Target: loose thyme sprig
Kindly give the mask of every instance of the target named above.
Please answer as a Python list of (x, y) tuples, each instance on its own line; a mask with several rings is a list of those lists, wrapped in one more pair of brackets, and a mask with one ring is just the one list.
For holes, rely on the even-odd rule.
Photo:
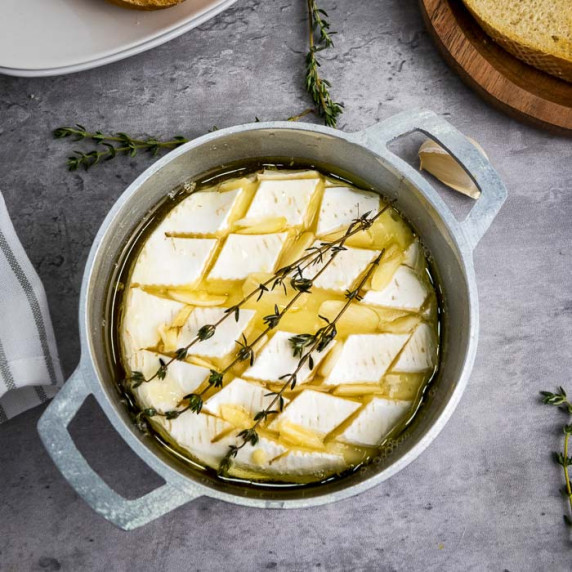
[[(181, 135), (177, 135), (168, 140), (161, 140), (155, 137), (150, 137), (143, 139), (133, 137), (123, 132), (119, 132), (115, 134), (106, 134), (99, 130), (92, 132), (82, 125), (78, 124), (72, 127), (67, 126), (56, 128), (53, 132), (55, 139), (62, 139), (69, 138), (75, 142), (86, 140), (93, 141), (106, 149), (97, 148), (88, 152), (77, 150), (67, 160), (67, 166), (70, 171), (74, 171), (81, 167), (86, 170), (99, 163), (113, 159), (119, 155), (134, 157), (140, 151), (149, 153), (153, 156), (157, 155), (160, 150), (170, 150), (192, 140)], [(309, 108), (296, 115), (290, 117), (286, 120), (294, 122), (315, 111)], [(219, 128), (214, 126), (209, 132), (215, 131)]]
[[(172, 420), (189, 410), (200, 414), (203, 404), (203, 396), (212, 387), (222, 387), (224, 376), (236, 365), (240, 362), (249, 360), (251, 366), (254, 362), (254, 349), (267, 334), (278, 325), (282, 318), (293, 306), (302, 295), (310, 292), (314, 283), (325, 271), (335, 259), (338, 254), (346, 249), (343, 243), (355, 232), (355, 228), (370, 223), (367, 214), (351, 223), (345, 233), (334, 246), (323, 242), (322, 248), (329, 247), (330, 257), (315, 274), (312, 278), (305, 278), (303, 274), (304, 270), (313, 265), (322, 263), (324, 254), (321, 248), (317, 247), (309, 253), (310, 260), (304, 265), (300, 264), (299, 260), (307, 260), (306, 256), (278, 271), (279, 275), (273, 277), (272, 291), (277, 285), (284, 284), (284, 271), (288, 274), (294, 269), (294, 275), (290, 281), (290, 285), (296, 293), (281, 311), (276, 304), (273, 313), (262, 318), (267, 327), (250, 343), (243, 334), (243, 339), (236, 342), (241, 347), (233, 360), (221, 371), (211, 370), (206, 386), (198, 393), (194, 393), (184, 396), (178, 406), (185, 404), (183, 408), (160, 412), (153, 408), (146, 409), (138, 414), (137, 422), (141, 421), (143, 416), (148, 417), (161, 416)], [(167, 362), (160, 360), (160, 367), (151, 379), (145, 380), (140, 372), (136, 372), (138, 380), (134, 387), (145, 381), (150, 381), (156, 377), (160, 379), (165, 378), (167, 366), (176, 359), (184, 359), (187, 354), (188, 347), (177, 350), (176, 357)], [(239, 305), (228, 309), (219, 322), (227, 316), (234, 314), (238, 322)], [(264, 292), (268, 290), (268, 281), (249, 294), (250, 298), (259, 290), (258, 300)], [(359, 290), (363, 284), (361, 282), (356, 291), (345, 293), (350, 301), (359, 296)], [(318, 351), (322, 351), (329, 341), (324, 345), (318, 345)], [(313, 360), (311, 355), (309, 359), (311, 368), (313, 368)], [(298, 356), (294, 345), (294, 357)], [(336, 332), (334, 323), (333, 330), (335, 336)], [(300, 336), (294, 336), (291, 340), (295, 339)], [(214, 330), (208, 329), (213, 332), (209, 337), (214, 334)]]
[(90, 132), (82, 125), (78, 124), (73, 127), (61, 127), (54, 130), (53, 134), (56, 139), (71, 138), (75, 141), (89, 139), (105, 147), (105, 150), (98, 151), (97, 149), (86, 153), (82, 151), (74, 151), (74, 155), (68, 157), (67, 164), (69, 171), (75, 171), (82, 165), (86, 170), (102, 161), (111, 160), (119, 154), (134, 157), (138, 151), (144, 151), (156, 156), (160, 149), (174, 149), (190, 140), (181, 135), (174, 136), (171, 140), (163, 141), (153, 137), (142, 139), (134, 138), (122, 131), (114, 135), (105, 134), (100, 131)]
[[(204, 341), (212, 337), (221, 323), (233, 315), (238, 323), (241, 307), (255, 296), (257, 303), (265, 293), (283, 285), (286, 294), (286, 279), (292, 274), (291, 287), (299, 292), (308, 291), (311, 286), (311, 282), (302, 276), (305, 269), (313, 265), (322, 263), (324, 254), (330, 250), (334, 252), (343, 249), (343, 244), (352, 236), (371, 227), (373, 223), (389, 209), (393, 202), (389, 202), (373, 216), (368, 212), (353, 220), (343, 235), (337, 239), (330, 242), (323, 242), (318, 246), (306, 249), (307, 253), (288, 265), (277, 270), (272, 277), (260, 284), (236, 304), (226, 309), (220, 319), (213, 324), (203, 325), (189, 344), (176, 350), (174, 356), (167, 361), (160, 359), (160, 364), (158, 370), (147, 380), (141, 371), (133, 371), (128, 380), (132, 383), (132, 388), (136, 388), (142, 384), (157, 379), (164, 379), (168, 368), (175, 360), (183, 361), (187, 356), (188, 350), (197, 343)], [(210, 386), (219, 387), (219, 372), (212, 370), (208, 382)], [(279, 318), (274, 314), (264, 318), (267, 324)]]
[(338, 116), (343, 113), (343, 104), (333, 101), (329, 92), (331, 84), (328, 80), (321, 78), (318, 69), (320, 65), (316, 55), (320, 51), (333, 47), (332, 35), (336, 33), (329, 30), (331, 24), (324, 18), (328, 17), (326, 12), (318, 7), (315, 0), (307, 0), (309, 33), (309, 50), (306, 57), (306, 76), (305, 81), (306, 89), (317, 107), (318, 112), (327, 126), (336, 127)]
[[(289, 387), (291, 391), (296, 387), (298, 374), (307, 362), (311, 371), (315, 365), (311, 354), (315, 351), (321, 352), (332, 342), (337, 335), (336, 324), (346, 311), (353, 300), (361, 300), (360, 292), (371, 275), (379, 264), (384, 254), (385, 248), (370, 264), (368, 269), (354, 290), (348, 290), (345, 295), (346, 301), (336, 316), (331, 321), (324, 317), (320, 316), (327, 324), (312, 334), (301, 334), (294, 336), (289, 340), (295, 357), (301, 357), (293, 372), (280, 377), (285, 380), (280, 390), (269, 394), (274, 396), (269, 405), (254, 416), (254, 423), (251, 427), (240, 432), (237, 436), (243, 440), (239, 445), (231, 445), (219, 465), (218, 472), (221, 476), (227, 475), (233, 460), (241, 449), (250, 443), (253, 447), (259, 442), (259, 436), (257, 430), (260, 424), (271, 415), (276, 414), (283, 410), (284, 404), (283, 394)], [(273, 409), (277, 403), (278, 401), (278, 409)], [(337, 254), (332, 253), (332, 259)]]
[[(572, 435), (572, 423), (568, 423), (563, 426), (564, 438), (564, 443), (563, 452), (554, 452), (553, 455), (554, 462), (562, 466), (564, 472), (565, 486), (562, 492), (563, 496), (568, 499), (569, 508), (570, 514), (564, 514), (563, 518), (566, 525), (572, 528), (572, 487), (569, 468), (572, 466), (572, 457), (568, 456), (570, 435)], [(558, 407), (568, 415), (572, 415), (572, 403), (567, 398), (565, 390), (560, 386), (557, 393), (546, 391), (539, 392), (542, 396), (542, 402), (545, 404)]]

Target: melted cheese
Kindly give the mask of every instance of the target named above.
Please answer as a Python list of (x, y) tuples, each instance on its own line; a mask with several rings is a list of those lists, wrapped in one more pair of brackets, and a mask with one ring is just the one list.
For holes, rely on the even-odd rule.
[[(213, 336), (192, 346), (189, 351), (190, 355), (214, 357), (224, 357), (237, 347), (236, 340), (240, 340), (243, 333), (255, 315), (255, 310), (241, 310), (238, 321), (233, 318), (227, 319), (217, 326)], [(196, 307), (193, 311), (181, 329), (177, 341), (177, 347), (184, 347), (191, 343), (202, 326), (215, 324), (225, 313), (225, 308)]]
[(413, 270), (406, 266), (400, 266), (395, 273), (388, 286), (380, 291), (371, 290), (366, 293), (363, 299), (365, 303), (379, 306), (388, 307), (412, 311), (419, 311), (427, 297), (428, 292), (426, 287)]
[(164, 325), (170, 325), (184, 306), (184, 304), (149, 294), (138, 288), (129, 288), (127, 298), (123, 311), (123, 348), (128, 359), (140, 349), (153, 347), (157, 345), (161, 338), (159, 328)]
[(163, 232), (157, 230), (146, 244), (138, 258), (132, 278), (132, 283), (147, 285), (192, 286), (200, 279), (208, 261), (215, 248), (217, 241), (212, 239), (172, 238), (165, 236)]
[(209, 279), (236, 280), (244, 279), (253, 273), (273, 272), (286, 238), (286, 233), (251, 235), (233, 234), (229, 235), (215, 264), (209, 275)]
[[(376, 251), (346, 247), (346, 249), (338, 252), (320, 276), (314, 280), (314, 285), (319, 288), (336, 291), (343, 292), (351, 288), (360, 275), (364, 273), (368, 265), (375, 257), (379, 253)], [(331, 255), (328, 251), (323, 257), (322, 263), (311, 266), (308, 271), (309, 276), (315, 275), (331, 259)], [(313, 245), (319, 247), (319, 241)]]
[(311, 199), (320, 181), (318, 178), (309, 179), (263, 180), (260, 185), (247, 213), (246, 217), (250, 219), (260, 219), (274, 217), (284, 217), (289, 226), (300, 226), (303, 222)]
[[(203, 405), (200, 415), (189, 410), (174, 419), (154, 415), (150, 421), (193, 461), (216, 469), (232, 446), (241, 446), (229, 472), (233, 478), (312, 483), (368, 461), (376, 447), (414, 411), (417, 396), (437, 364), (437, 299), (424, 275), (428, 266), (419, 242), (397, 212), (389, 208), (368, 230), (355, 234), (313, 284), (310, 292), (300, 296), (276, 326), (268, 331), (266, 317), (282, 311), (297, 294), (288, 277), (275, 288), (249, 300), (241, 307), (237, 321), (234, 312), (225, 313), (276, 271), (308, 253), (308, 249), (338, 238), (356, 218), (379, 209), (382, 201), (377, 193), (358, 190), (325, 178), (316, 171), (269, 171), (221, 183), (214, 189), (195, 192), (174, 206), (144, 243), (127, 285), (121, 324), (121, 351), (126, 369), (149, 378), (180, 349), (193, 343), (184, 359), (171, 362), (163, 379), (157, 377), (132, 389), (139, 406), (163, 412), (184, 408), (188, 394), (202, 393)], [(290, 338), (297, 334), (313, 334), (334, 320), (337, 335), (321, 353), (315, 350), (297, 375), (295, 387), (283, 386), (298, 365), (301, 356), (294, 356)], [(252, 361), (234, 361), (242, 345), (261, 336)], [(256, 413), (270, 409), (270, 413), (256, 422), (257, 443), (244, 445), (240, 432), (254, 427)], [(307, 266), (302, 276), (312, 278), (332, 256), (327, 252), (320, 263)], [(194, 342), (201, 327), (218, 323), (212, 337)], [(208, 385), (211, 370), (225, 371), (221, 388)], [(368, 273), (359, 297), (348, 300), (346, 294)], [(370, 265), (383, 248), (382, 264), (369, 274)]]
[(344, 442), (361, 446), (365, 446), (374, 447), (380, 444), (383, 440), (398, 423), (403, 420), (413, 404), (409, 401), (395, 401), (379, 398), (373, 398), (364, 408), (357, 417), (345, 430), (340, 436), (339, 439)]
[[(289, 341), (295, 334), (278, 330), (264, 347), (256, 358), (254, 364), (245, 371), (244, 377), (254, 379), (273, 382), (279, 382), (281, 377), (293, 372), (295, 370), (300, 358), (294, 357), (292, 347)], [(300, 370), (297, 376), (297, 382), (302, 383), (307, 382), (312, 372), (307, 362)], [(335, 342), (333, 342), (321, 352), (313, 352), (314, 369), (323, 360)]]
[(380, 197), (377, 193), (355, 190), (348, 187), (329, 187), (325, 189), (320, 209), (317, 230), (317, 236), (323, 236), (347, 227), (352, 221), (369, 212), (373, 215), (379, 210), (380, 204)]
[[(152, 407), (162, 412), (174, 409), (185, 396), (196, 391), (206, 379), (210, 373), (208, 369), (183, 361), (175, 361), (167, 368), (165, 379), (156, 377), (150, 381), (142, 383), (136, 390), (138, 397), (146, 407)], [(134, 355), (130, 361), (132, 371), (140, 371), (146, 379), (150, 379), (160, 367), (160, 359), (167, 363), (169, 357), (157, 353), (143, 350)]]
[(345, 342), (343, 349), (335, 365), (325, 381), (326, 385), (333, 385), (355, 383), (379, 382), (408, 339), (409, 335), (383, 334), (358, 334), (349, 336)]
[(431, 327), (425, 323), (421, 323), (417, 327), (405, 347), (393, 369), (397, 372), (418, 372), (433, 369), (435, 365), (436, 347), (435, 336)]
[(360, 407), (359, 403), (309, 389), (297, 396), (271, 424), (270, 429), (280, 430), (280, 425), (286, 421), (290, 422), (312, 431), (320, 436), (324, 436), (331, 432), (349, 416)]
[(193, 193), (170, 211), (160, 227), (163, 232), (169, 234), (214, 234), (229, 228), (230, 218), (233, 206), (238, 195), (243, 192), (241, 188), (229, 191), (221, 192), (214, 190)]

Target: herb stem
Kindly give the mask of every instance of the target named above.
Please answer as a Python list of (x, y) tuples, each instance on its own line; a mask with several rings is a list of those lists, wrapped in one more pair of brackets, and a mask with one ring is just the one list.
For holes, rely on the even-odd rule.
[(308, 108), (306, 109), (300, 113), (292, 116), (287, 119), (287, 121), (294, 122), (296, 122), (308, 115), (315, 112), (315, 108)]
[[(570, 435), (572, 435), (572, 424), (567, 424), (563, 425), (564, 439), (563, 453), (557, 452), (553, 452), (553, 458), (556, 463), (562, 466), (564, 474), (565, 486), (562, 492), (567, 497), (569, 508), (569, 514), (564, 514), (563, 517), (565, 523), (568, 527), (572, 527), (572, 487), (569, 468), (572, 464), (572, 457), (568, 457)], [(542, 403), (559, 408), (570, 416), (572, 413), (572, 402), (568, 400), (565, 390), (560, 386), (557, 392), (541, 391)]]
[[(359, 232), (368, 228), (390, 208), (394, 201), (390, 201), (371, 218), (367, 218), (370, 213), (367, 213), (352, 223), (346, 232), (343, 236), (330, 242), (324, 243), (317, 249), (323, 254), (333, 247), (338, 245)], [(300, 265), (311, 257), (315, 251), (313, 251), (301, 257), (293, 264)], [(301, 269), (305, 269), (314, 262), (309, 263)]]
[[(315, 26), (314, 19), (314, 9), (315, 5), (313, 0), (307, 0), (308, 8), (309, 41), (309, 54), (311, 54), (313, 66), (317, 66), (315, 55), (314, 26)], [(322, 81), (318, 74), (316, 74), (315, 81), (317, 88), (317, 92), (321, 109), (326, 109), (327, 105), (323, 94), (322, 85)]]
[[(567, 496), (569, 502), (570, 510), (572, 516), (572, 486), (570, 481), (569, 468), (569, 463), (564, 463), (563, 467), (565, 479)], [(568, 459), (568, 449), (570, 433), (565, 430), (564, 450), (563, 448), (564, 459)]]
[[(323, 242), (320, 247), (313, 249), (292, 263), (280, 269), (272, 276), (254, 289), (235, 305), (227, 309), (223, 316), (213, 324), (203, 326), (189, 344), (177, 350), (176, 355), (160, 365), (157, 371), (149, 378), (145, 379), (140, 372), (133, 372), (132, 379), (135, 383), (134, 388), (145, 382), (149, 382), (163, 375), (171, 364), (175, 361), (184, 359), (190, 348), (200, 341), (207, 339), (201, 335), (201, 329), (206, 328), (213, 332), (207, 337), (212, 336), (219, 325), (232, 315), (236, 315), (240, 308), (257, 294), (261, 297), (268, 289), (269, 284), (283, 279), (294, 271), (301, 273), (310, 266), (322, 259), (324, 253), (333, 248), (341, 249), (345, 241), (358, 232), (370, 227), (391, 205), (391, 201), (369, 219), (369, 213), (366, 213), (351, 223), (343, 236), (329, 243)], [(324, 266), (313, 279), (314, 280), (325, 270)], [(299, 298), (297, 293), (294, 301)], [(326, 266), (331, 263), (333, 256)], [(309, 260), (306, 265), (301, 265)]]
[[(223, 369), (218, 374), (217, 378), (222, 387), (224, 376), (238, 363), (253, 356), (254, 347), (273, 329), (277, 326), (282, 318), (303, 294), (310, 292), (306, 289), (299, 289), (282, 310), (278, 311), (277, 306), (275, 315), (271, 316), (272, 319), (266, 328), (251, 342), (244, 341), (244, 343), (233, 360)], [(181, 410), (176, 409), (161, 413), (157, 412), (156, 415), (172, 418), (192, 408), (193, 402), (193, 398), (185, 398), (177, 405), (180, 406), (183, 402), (188, 401), (187, 405)], [(310, 279), (312, 283), (321, 276), (330, 265), (341, 250), (340, 246), (339, 248), (333, 251), (329, 259), (315, 275)], [(197, 394), (191, 394), (201, 399), (212, 386), (210, 383)], [(357, 286), (360, 290), (367, 278)], [(171, 361), (165, 364), (166, 368), (176, 358), (172, 358)], [(343, 310), (349, 305), (347, 303)]]
[[(343, 104), (333, 101), (329, 92), (331, 85), (329, 81), (321, 77), (318, 70), (320, 66), (316, 53), (334, 46), (332, 36), (335, 32), (329, 32), (330, 23), (326, 20), (327, 14), (323, 9), (318, 8), (316, 0), (307, 0), (308, 16), (309, 48), (306, 58), (306, 74), (305, 81), (307, 90), (317, 107), (318, 114), (323, 117), (326, 125), (335, 128), (337, 124), (337, 117), (343, 113)], [(316, 40), (317, 31), (319, 35)]]
[[(282, 400), (284, 391), (295, 382), (297, 376), (306, 363), (311, 358), (311, 354), (318, 349), (324, 340), (328, 339), (327, 346), (336, 334), (336, 325), (354, 299), (359, 297), (359, 293), (383, 257), (385, 250), (384, 248), (370, 264), (368, 269), (355, 289), (346, 295), (347, 300), (334, 319), (316, 333), (314, 340), (310, 347), (301, 357), (294, 371), (286, 376), (286, 380), (267, 407), (256, 415), (254, 424), (249, 429), (242, 431), (238, 436), (243, 438), (241, 444), (231, 446), (219, 466), (219, 474), (225, 475), (229, 469), (233, 458), (237, 457), (238, 451), (250, 443), (254, 446), (258, 441), (258, 436), (256, 431), (261, 423), (272, 413), (279, 413), (272, 409), (278, 401)], [(329, 262), (337, 255), (339, 251), (334, 251)]]

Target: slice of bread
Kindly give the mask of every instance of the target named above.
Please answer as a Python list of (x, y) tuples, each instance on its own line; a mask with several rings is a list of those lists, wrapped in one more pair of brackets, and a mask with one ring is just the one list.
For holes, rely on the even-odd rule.
[(185, 1), (183, 0), (107, 0), (111, 3), (121, 7), (142, 10), (157, 10), (171, 7)]
[(487, 34), (507, 51), (530, 65), (563, 79), (572, 82), (572, 0), (462, 0)]

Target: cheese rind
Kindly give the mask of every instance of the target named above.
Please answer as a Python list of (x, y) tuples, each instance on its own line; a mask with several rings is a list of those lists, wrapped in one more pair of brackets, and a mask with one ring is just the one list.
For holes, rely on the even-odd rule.
[(235, 379), (206, 401), (204, 405), (205, 410), (215, 415), (220, 415), (221, 406), (226, 405), (231, 405), (243, 408), (249, 415), (253, 416), (257, 413), (267, 408), (273, 400), (273, 396), (268, 395), (269, 390), (262, 386), (236, 377)]
[(437, 349), (435, 335), (431, 327), (425, 323), (421, 323), (417, 327), (410, 338), (393, 369), (396, 372), (419, 372), (432, 369), (435, 365)]
[[(273, 382), (281, 381), (281, 377), (293, 372), (297, 367), (300, 357), (294, 357), (292, 346), (289, 339), (297, 334), (289, 332), (281, 331), (277, 331), (270, 340), (262, 349), (256, 357), (254, 364), (244, 372), (243, 377)], [(321, 352), (316, 351), (312, 353), (315, 369), (326, 356), (336, 342), (332, 342)], [(297, 383), (303, 383), (308, 381), (314, 371), (309, 369), (308, 360), (301, 369), (297, 376)]]
[(200, 462), (210, 466), (217, 466), (227, 452), (230, 445), (236, 443), (236, 438), (231, 434), (225, 437), (219, 438), (223, 433), (233, 429), (231, 425), (213, 416), (202, 413), (198, 414), (191, 411), (186, 411), (173, 420), (166, 423), (170, 425), (170, 434), (177, 444), (186, 449)]
[[(175, 408), (185, 395), (193, 392), (202, 384), (209, 374), (209, 369), (182, 361), (175, 361), (167, 368), (164, 380), (156, 377), (151, 381), (142, 383), (139, 387), (134, 390), (141, 401), (146, 407), (152, 407), (162, 412)], [(167, 362), (170, 358), (154, 352), (143, 350), (133, 355), (129, 362), (132, 371), (140, 371), (146, 379), (150, 379), (157, 371), (160, 366), (159, 358)]]
[(235, 461), (238, 467), (263, 472), (269, 475), (278, 475), (282, 474), (295, 475), (306, 475), (327, 476), (343, 470), (347, 466), (342, 455), (293, 449), (288, 450), (279, 443), (262, 437), (254, 448), (249, 444), (239, 451)]
[(330, 374), (323, 382), (327, 385), (333, 385), (357, 383), (372, 383), (379, 382), (409, 338), (409, 335), (389, 334), (356, 334), (349, 336), (346, 340), (342, 351)]
[[(319, 277), (314, 280), (314, 285), (318, 288), (342, 292), (349, 289), (372, 261), (379, 252), (378, 251), (345, 247), (347, 249), (338, 252), (335, 256), (333, 260)], [(331, 256), (330, 252), (324, 254), (322, 263), (312, 265), (306, 272), (309, 277), (316, 275), (319, 270), (330, 260)], [(319, 248), (320, 244), (318, 240), (313, 246)]]
[(127, 360), (140, 349), (157, 346), (161, 338), (159, 328), (164, 325), (170, 325), (185, 304), (151, 295), (138, 288), (133, 287), (128, 290), (124, 305), (122, 325), (124, 350)]
[(425, 300), (428, 294), (427, 288), (414, 271), (406, 266), (403, 265), (398, 268), (390, 282), (382, 291), (369, 290), (363, 297), (364, 303), (379, 306), (388, 307), (410, 311), (419, 311)]
[(419, 269), (423, 260), (422, 255), (422, 248), (418, 239), (415, 239), (408, 248), (405, 253), (403, 264), (415, 270)]
[(276, 234), (254, 234), (250, 235), (240, 234), (230, 234), (227, 239), (209, 275), (209, 279), (232, 280), (239, 280), (247, 278), (249, 274), (255, 273), (272, 272), (280, 255), (287, 233), (278, 233)]
[(363, 409), (353, 421), (337, 439), (341, 441), (359, 446), (365, 446), (372, 447), (380, 445), (383, 440), (399, 422), (403, 421), (406, 415), (411, 408), (412, 402), (408, 401), (393, 401), (380, 398), (373, 398)]
[(320, 210), (317, 229), (317, 235), (322, 236), (333, 232), (348, 226), (357, 218), (369, 212), (373, 215), (379, 210), (380, 202), (380, 197), (377, 193), (355, 190), (348, 187), (329, 187), (325, 188)]
[[(256, 313), (254, 310), (241, 309), (238, 322), (232, 317), (225, 320), (217, 326), (214, 335), (206, 340), (195, 343), (189, 350), (189, 355), (194, 355), (212, 357), (223, 357), (238, 347), (235, 341), (241, 339), (242, 334), (248, 326)], [(195, 338), (200, 328), (206, 325), (215, 324), (225, 313), (226, 308), (214, 307), (196, 307), (192, 312), (187, 321), (181, 329), (177, 341), (177, 347), (185, 347)]]
[(226, 230), (229, 226), (229, 218), (236, 199), (243, 189), (237, 189), (224, 192), (213, 190), (195, 192), (175, 206), (160, 225), (161, 230), (165, 233), (182, 234), (213, 234), (219, 231)]
[(302, 224), (312, 196), (318, 186), (319, 179), (301, 179), (261, 180), (257, 192), (245, 217), (254, 219), (270, 217), (284, 217), (290, 226), (297, 226)]
[(217, 243), (217, 239), (172, 238), (165, 236), (159, 228), (148, 240), (137, 259), (131, 280), (131, 284), (179, 286), (186, 285), (192, 286), (200, 279)]
[(336, 397), (326, 393), (307, 389), (294, 398), (278, 417), (270, 424), (269, 428), (279, 431), (281, 422), (287, 421), (311, 430), (319, 436), (324, 436), (332, 431), (361, 406), (359, 403)]

